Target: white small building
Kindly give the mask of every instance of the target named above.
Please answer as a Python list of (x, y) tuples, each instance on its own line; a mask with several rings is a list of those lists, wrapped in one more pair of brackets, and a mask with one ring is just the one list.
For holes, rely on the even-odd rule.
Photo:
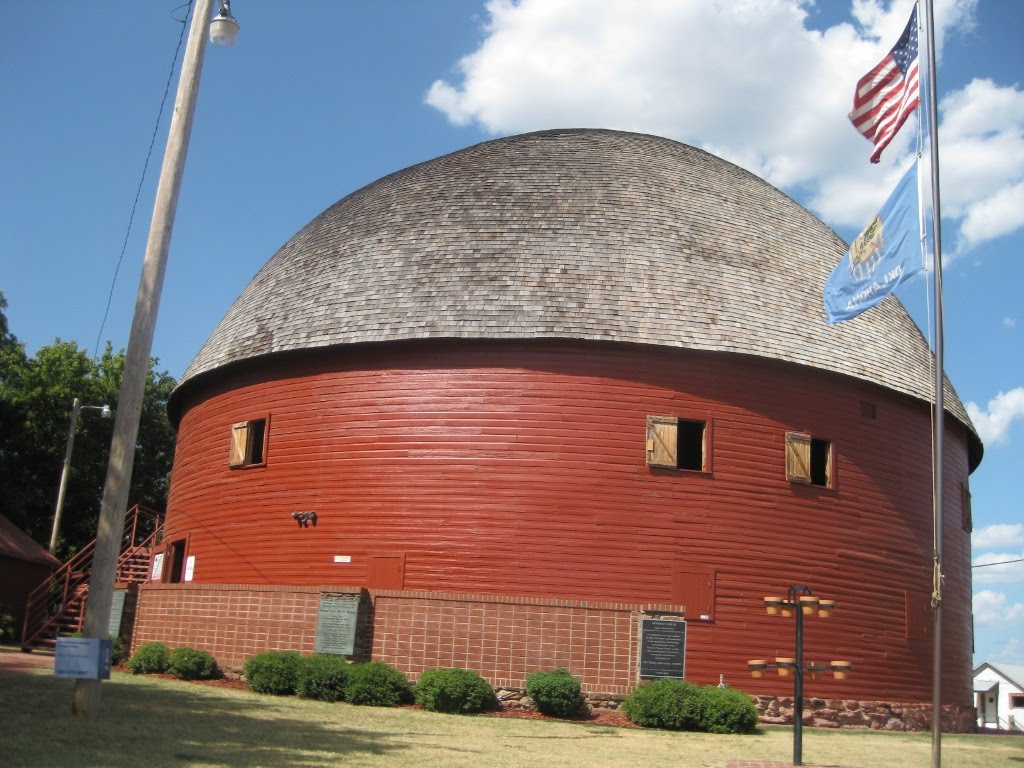
[(1007, 730), (1024, 730), (1024, 667), (983, 661), (973, 672), (974, 687), (979, 727)]

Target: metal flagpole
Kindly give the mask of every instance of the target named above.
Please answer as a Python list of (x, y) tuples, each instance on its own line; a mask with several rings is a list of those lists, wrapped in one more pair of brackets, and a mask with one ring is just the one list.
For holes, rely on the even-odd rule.
[(934, 367), (935, 374), (933, 468), (933, 584), (932, 601), (934, 624), (933, 655), (932, 742), (932, 767), (941, 767), (942, 666), (942, 618), (944, 489), (943, 485), (944, 441), (944, 385), (941, 224), (940, 208), (936, 58), (934, 38), (934, 12), (932, 0), (924, 0), (925, 14), (925, 32), (928, 60), (927, 73), (928, 91), (927, 95), (928, 109), (933, 217), (932, 225), (934, 244), (933, 271), (933, 288), (935, 300), (934, 327), (935, 360)]

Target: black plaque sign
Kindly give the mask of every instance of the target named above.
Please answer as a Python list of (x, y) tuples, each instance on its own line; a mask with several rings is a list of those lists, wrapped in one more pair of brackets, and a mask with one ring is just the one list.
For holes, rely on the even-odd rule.
[(112, 597), (112, 601), (108, 631), (109, 635), (116, 636), (120, 636), (120, 628), (122, 620), (126, 594), (126, 590), (115, 590)]
[(319, 653), (335, 654), (350, 656), (354, 653), (354, 646), (359, 600), (358, 596), (333, 595), (320, 598), (314, 652)]
[(684, 678), (685, 666), (685, 639), (686, 625), (685, 621), (648, 618), (643, 618), (641, 625), (640, 678)]

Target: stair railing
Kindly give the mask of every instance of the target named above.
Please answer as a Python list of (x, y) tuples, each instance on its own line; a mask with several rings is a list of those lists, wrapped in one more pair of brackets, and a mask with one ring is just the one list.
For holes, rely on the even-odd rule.
[[(28, 595), (24, 619), (21, 644), (22, 650), (30, 650), (34, 646), (50, 640), (61, 625), (71, 631), (80, 630), (92, 567), (95, 544), (93, 539)], [(138, 504), (126, 512), (124, 534), (118, 564), (116, 580), (123, 583), (139, 583), (148, 580), (149, 551), (159, 542), (162, 532), (162, 515)], [(153, 529), (142, 541), (136, 542), (140, 529), (140, 518), (153, 522)]]

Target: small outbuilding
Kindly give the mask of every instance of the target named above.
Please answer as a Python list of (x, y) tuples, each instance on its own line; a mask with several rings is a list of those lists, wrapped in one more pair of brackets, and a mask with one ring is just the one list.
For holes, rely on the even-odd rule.
[(986, 661), (975, 668), (973, 675), (979, 728), (1024, 731), (1024, 667)]
[(55, 569), (60, 566), (59, 560), (44, 549), (36, 542), (0, 513), (0, 608), (5, 608), (12, 614), (16, 634), (20, 634), (27, 597), (32, 590), (46, 580)]

